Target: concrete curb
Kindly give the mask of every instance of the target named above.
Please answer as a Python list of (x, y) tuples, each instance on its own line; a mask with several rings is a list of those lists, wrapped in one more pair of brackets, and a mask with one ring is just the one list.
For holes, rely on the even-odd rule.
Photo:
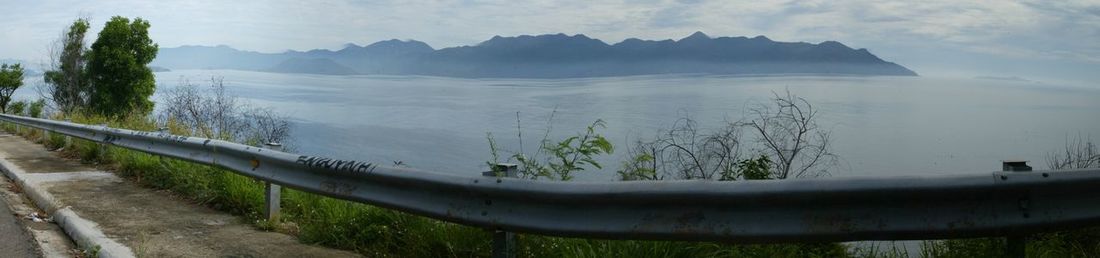
[(97, 250), (99, 258), (131, 258), (136, 257), (131, 249), (107, 237), (98, 227), (95, 223), (82, 218), (69, 208), (65, 207), (44, 189), (38, 180), (34, 180), (31, 176), (16, 165), (6, 160), (6, 155), (0, 155), (0, 170), (22, 188), (23, 192), (41, 209), (52, 215), (56, 223), (81, 247), (88, 250)]
[(53, 218), (58, 225), (79, 245), (86, 249), (97, 250), (100, 258), (133, 258), (135, 256), (131, 249), (109, 238), (99, 230), (98, 225), (91, 221), (86, 220), (80, 217), (73, 211), (69, 207), (65, 207), (54, 212)]

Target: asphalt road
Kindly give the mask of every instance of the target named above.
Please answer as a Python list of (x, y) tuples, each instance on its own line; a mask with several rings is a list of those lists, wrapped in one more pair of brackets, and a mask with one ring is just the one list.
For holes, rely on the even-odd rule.
[[(18, 216), (14, 214), (7, 203), (0, 203), (0, 257), (9, 257), (13, 258), (30, 257), (38, 257), (34, 241), (31, 235), (27, 232)], [(0, 202), (5, 201), (1, 197)]]

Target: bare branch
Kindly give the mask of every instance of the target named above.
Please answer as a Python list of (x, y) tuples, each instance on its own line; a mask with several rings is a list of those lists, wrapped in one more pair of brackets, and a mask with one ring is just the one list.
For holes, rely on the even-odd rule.
[(1061, 151), (1048, 153), (1046, 158), (1047, 164), (1050, 169), (1068, 169), (1089, 168), (1100, 167), (1100, 151), (1092, 141), (1090, 137), (1078, 134), (1071, 142), (1067, 135), (1065, 147)]
[(207, 138), (214, 138), (256, 145), (272, 142), (277, 142), (287, 146), (286, 142), (289, 138), (291, 124), (287, 117), (279, 114), (268, 108), (251, 107), (246, 103), (239, 102), (236, 97), (228, 94), (222, 77), (211, 77), (209, 88), (203, 89), (185, 79), (181, 79), (179, 85), (165, 92), (163, 103), (159, 118), (164, 123), (176, 123), (186, 125), (192, 135), (200, 135)]

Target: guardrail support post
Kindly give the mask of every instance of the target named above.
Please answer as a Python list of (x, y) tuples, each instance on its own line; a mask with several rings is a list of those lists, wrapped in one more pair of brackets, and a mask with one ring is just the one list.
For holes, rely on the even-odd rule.
[[(1007, 257), (1015, 257), (1022, 258), (1026, 257), (1026, 235), (1011, 235), (1006, 237), (1006, 253)], [(1003, 171), (1020, 172), (1031, 172), (1033, 168), (1027, 165), (1027, 161), (1006, 160), (1002, 162)]]
[[(100, 142), (98, 143), (99, 153), (98, 151), (100, 161), (104, 161), (106, 157), (108, 147), (106, 143)], [(109, 129), (108, 128), (108, 124), (106, 123), (102, 123), (104, 124), (100, 124), (100, 126), (105, 130)]]
[(42, 135), (41, 140), (43, 144), (44, 145), (48, 144), (50, 137), (50, 131), (46, 129), (42, 129)]
[[(67, 148), (72, 145), (71, 140), (72, 142), (71, 136), (67, 135), (64, 135), (64, 145), (60, 148)], [(70, 123), (72, 122), (71, 118), (66, 118), (65, 121)]]
[[(492, 253), (492, 258), (512, 258), (516, 257), (516, 243), (517, 241), (515, 233), (499, 230), (494, 230), (493, 234)], [(491, 171), (483, 172), (483, 176), (498, 177), (496, 176), (514, 178), (518, 177), (518, 165), (514, 164), (500, 163), (493, 166), (495, 166)]]
[(504, 231), (498, 231), (493, 232), (492, 257), (495, 258), (512, 258), (516, 257), (516, 238), (515, 233)]
[[(272, 221), (277, 220), (279, 216), (281, 208), (281, 186), (270, 182), (265, 182), (265, 206), (264, 215), (267, 220)], [(282, 151), (283, 147), (281, 144), (274, 142), (266, 143), (264, 148), (277, 151)]]

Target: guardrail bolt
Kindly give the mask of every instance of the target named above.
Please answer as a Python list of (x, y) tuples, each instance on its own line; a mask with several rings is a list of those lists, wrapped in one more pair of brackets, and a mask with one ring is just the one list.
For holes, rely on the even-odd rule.
[[(512, 258), (516, 257), (516, 247), (517, 239), (515, 233), (501, 230), (494, 230), (493, 234), (492, 253), (492, 258)], [(491, 171), (483, 172), (481, 175), (491, 177), (503, 177), (518, 178), (518, 164), (499, 163), (492, 166)], [(486, 200), (486, 206), (491, 205), (491, 200)], [(483, 215), (487, 215), (487, 213), (483, 211)]]
[[(265, 218), (270, 221), (274, 221), (278, 219), (281, 208), (281, 186), (270, 182), (265, 182), (265, 202), (266, 208), (264, 211)], [(282, 151), (284, 147), (280, 144), (275, 142), (270, 142), (265, 144), (263, 148), (266, 149), (278, 151)]]
[[(1017, 257), (1021, 258), (1026, 257), (1026, 235), (1011, 235), (1006, 237), (1006, 255), (1009, 257)], [(1027, 161), (1015, 160), (1006, 160), (1002, 162), (1002, 171), (1009, 172), (1031, 172), (1033, 168), (1027, 165)], [(1027, 216), (1027, 204), (1026, 199), (1020, 199), (1019, 207), (1024, 213), (1025, 219)], [(1002, 179), (1008, 176), (1002, 175)]]

